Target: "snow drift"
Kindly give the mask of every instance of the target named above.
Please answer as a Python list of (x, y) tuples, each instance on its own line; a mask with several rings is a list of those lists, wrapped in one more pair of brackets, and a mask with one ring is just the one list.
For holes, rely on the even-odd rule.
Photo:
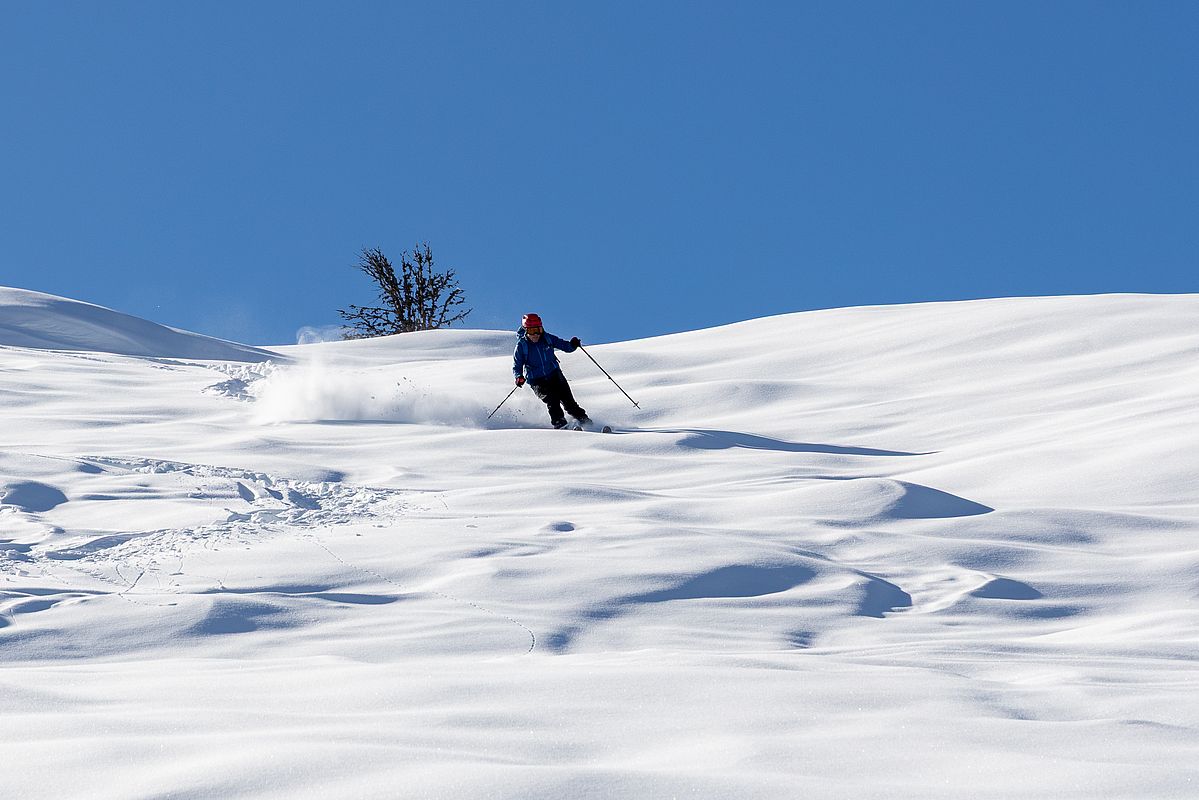
[(171, 328), (95, 305), (27, 290), (0, 287), (0, 345), (12, 347), (98, 352), (136, 356), (229, 361), (262, 361), (280, 357), (265, 350)]

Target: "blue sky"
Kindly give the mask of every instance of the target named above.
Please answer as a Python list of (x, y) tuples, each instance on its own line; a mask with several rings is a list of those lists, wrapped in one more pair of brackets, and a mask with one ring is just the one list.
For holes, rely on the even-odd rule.
[(455, 268), (473, 311), (468, 327), (513, 329), (526, 310), (539, 311), (552, 331), (593, 341), (623, 340), (813, 308), (1016, 295), (1195, 291), (1199, 236), (1199, 4), (1191, 2), (403, 2), (5, 3), (0, 10), (0, 283), (75, 297), (186, 329), (253, 343), (291, 343), (300, 327), (336, 324), (336, 308), (372, 302), (372, 286), (352, 267), (362, 246), (379, 246), (392, 255), (428, 240), (441, 268)]

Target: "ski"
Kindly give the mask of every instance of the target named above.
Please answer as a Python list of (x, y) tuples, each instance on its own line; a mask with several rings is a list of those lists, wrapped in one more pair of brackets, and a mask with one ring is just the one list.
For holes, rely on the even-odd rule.
[(589, 429), (578, 423), (569, 426), (569, 429), (575, 431), (606, 433), (612, 433), (613, 429), (609, 425), (604, 425), (597, 429)]

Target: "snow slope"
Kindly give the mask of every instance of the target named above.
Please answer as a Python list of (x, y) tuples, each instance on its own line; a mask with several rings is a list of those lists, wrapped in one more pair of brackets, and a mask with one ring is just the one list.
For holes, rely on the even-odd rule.
[[(256, 361), (239, 345), (221, 358), (165, 357), (175, 332), (144, 335), (139, 358), (90, 325), (95, 307), (0, 289), (0, 432), (0, 713), (7, 735), (0, 796), (30, 798), (620, 797), (787, 798), (1195, 797), (1199, 790), (1199, 504), (1194, 485), (1199, 466), (1199, 296), (1105, 296), (998, 300), (805, 312), (679, 335), (587, 348), (642, 405), (639, 413), (580, 352), (562, 357), (578, 399), (616, 435), (553, 432), (529, 390), (519, 391), (489, 423), (483, 420), (510, 389), (511, 332), (455, 331), (275, 349), (274, 361)], [(44, 332), (89, 329), (69, 352)]]
[(259, 362), (279, 357), (264, 350), (167, 327), (95, 305), (27, 290), (0, 287), (0, 346), (77, 351), (92, 351), (135, 356)]

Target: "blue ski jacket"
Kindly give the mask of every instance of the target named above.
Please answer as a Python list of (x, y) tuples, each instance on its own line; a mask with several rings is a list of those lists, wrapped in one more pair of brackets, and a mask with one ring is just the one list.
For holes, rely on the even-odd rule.
[(544, 331), (537, 344), (527, 340), (523, 327), (518, 330), (518, 340), (514, 351), (513, 374), (518, 378), (524, 374), (529, 382), (535, 382), (545, 378), (561, 368), (553, 350), (557, 349), (565, 352), (572, 352), (576, 349), (571, 343)]

